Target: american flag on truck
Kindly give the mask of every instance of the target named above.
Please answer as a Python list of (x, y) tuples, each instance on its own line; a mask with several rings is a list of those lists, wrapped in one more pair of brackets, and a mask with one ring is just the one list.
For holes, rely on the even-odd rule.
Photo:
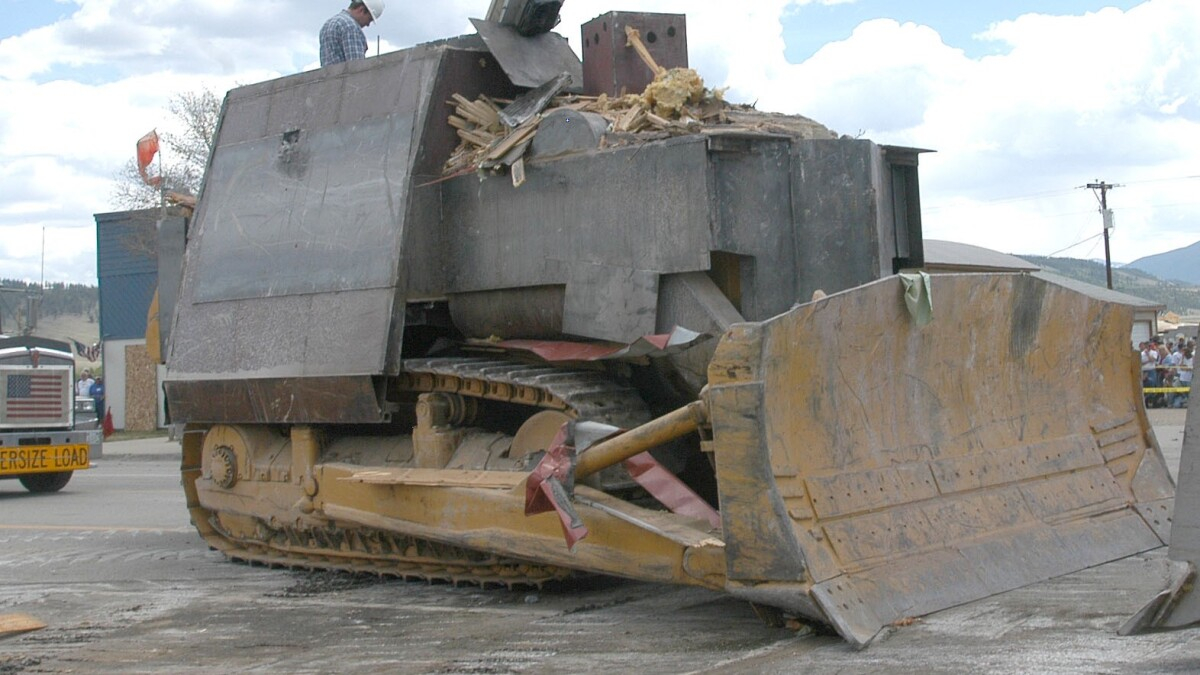
[(38, 422), (61, 422), (67, 419), (69, 401), (67, 381), (69, 370), (46, 370), (34, 372), (3, 372), (4, 382), (3, 420), (7, 422), (33, 423)]

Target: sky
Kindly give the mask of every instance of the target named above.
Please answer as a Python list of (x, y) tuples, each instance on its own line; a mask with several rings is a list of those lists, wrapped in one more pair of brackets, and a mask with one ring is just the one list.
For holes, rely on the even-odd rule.
[[(764, 110), (807, 115), (841, 134), (936, 151), (921, 156), (920, 179), (925, 236), (983, 246), (1007, 253), (1098, 259), (1104, 258), (1100, 204), (1086, 184), (1101, 181), (1116, 185), (1106, 196), (1115, 218), (1110, 240), (1114, 264), (1180, 248), (1200, 240), (1200, 6), (1196, 0), (1095, 1), (829, 0), (645, 0), (621, 5), (610, 0), (565, 0), (559, 31), (580, 52), (579, 25), (610, 10), (686, 13), (690, 63), (711, 87), (727, 87), (727, 99)], [(317, 30), (347, 2), (319, 0), (0, 0), (0, 278), (96, 284), (95, 214), (120, 209), (112, 199), (115, 176), (134, 154), (136, 140), (150, 130), (177, 131), (166, 106), (173, 95), (205, 88), (218, 91), (317, 68)], [(373, 54), (472, 31), (468, 18), (486, 15), (488, 0), (444, 0), (435, 3), (388, 0), (386, 12), (366, 32)]]

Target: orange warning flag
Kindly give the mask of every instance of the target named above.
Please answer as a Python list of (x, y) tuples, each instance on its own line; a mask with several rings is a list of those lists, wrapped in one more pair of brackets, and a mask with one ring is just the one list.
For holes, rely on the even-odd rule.
[(144, 182), (148, 185), (159, 185), (161, 182), (161, 176), (149, 177), (146, 170), (159, 150), (159, 140), (155, 129), (140, 138), (137, 144), (137, 157), (138, 171)]

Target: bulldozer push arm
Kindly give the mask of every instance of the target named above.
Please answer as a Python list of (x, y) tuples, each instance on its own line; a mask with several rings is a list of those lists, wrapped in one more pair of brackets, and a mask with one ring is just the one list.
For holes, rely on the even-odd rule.
[[(1126, 345), (1131, 312), (1028, 275), (949, 275), (934, 278), (935, 319), (922, 327), (907, 311), (897, 276), (800, 306), (769, 321), (735, 325), (720, 339), (702, 400), (582, 451), (574, 464), (577, 479), (679, 436), (700, 432), (715, 464), (720, 510), (719, 528), (687, 516), (634, 504), (580, 483), (568, 498), (590, 535), (568, 549), (554, 513), (525, 516), (526, 472), (360, 466), (301, 426), (267, 439), (257, 429), (223, 426), (185, 437), (185, 476), (195, 521), (220, 548), (239, 558), (348, 569), (374, 569), (392, 535), (487, 553), (495, 570), (524, 566), (545, 581), (568, 569), (708, 587), (830, 625), (853, 645), (864, 646), (885, 625), (1161, 546), (1172, 487), (1138, 397), (1137, 368)], [(251, 542), (267, 523), (289, 523), (336, 537), (383, 537), (356, 554), (341, 542), (304, 563), (303, 546), (282, 533)], [(503, 581), (510, 572), (472, 572), (462, 567), (462, 579)]]

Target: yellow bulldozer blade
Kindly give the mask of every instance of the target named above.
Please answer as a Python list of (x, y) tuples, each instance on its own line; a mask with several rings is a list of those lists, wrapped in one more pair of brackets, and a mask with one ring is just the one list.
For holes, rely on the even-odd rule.
[(722, 340), (709, 369), (708, 401), (726, 550), (727, 588), (734, 595), (828, 622), (852, 644), (862, 646), (889, 624), (1158, 547), (1166, 540), (1173, 486), (1141, 403), (1140, 382), (1130, 343), (1132, 308), (1098, 300), (1035, 276), (1020, 274), (964, 274), (933, 277), (933, 321), (922, 326), (906, 310), (901, 278), (893, 277), (818, 300), (762, 323), (736, 325)]

